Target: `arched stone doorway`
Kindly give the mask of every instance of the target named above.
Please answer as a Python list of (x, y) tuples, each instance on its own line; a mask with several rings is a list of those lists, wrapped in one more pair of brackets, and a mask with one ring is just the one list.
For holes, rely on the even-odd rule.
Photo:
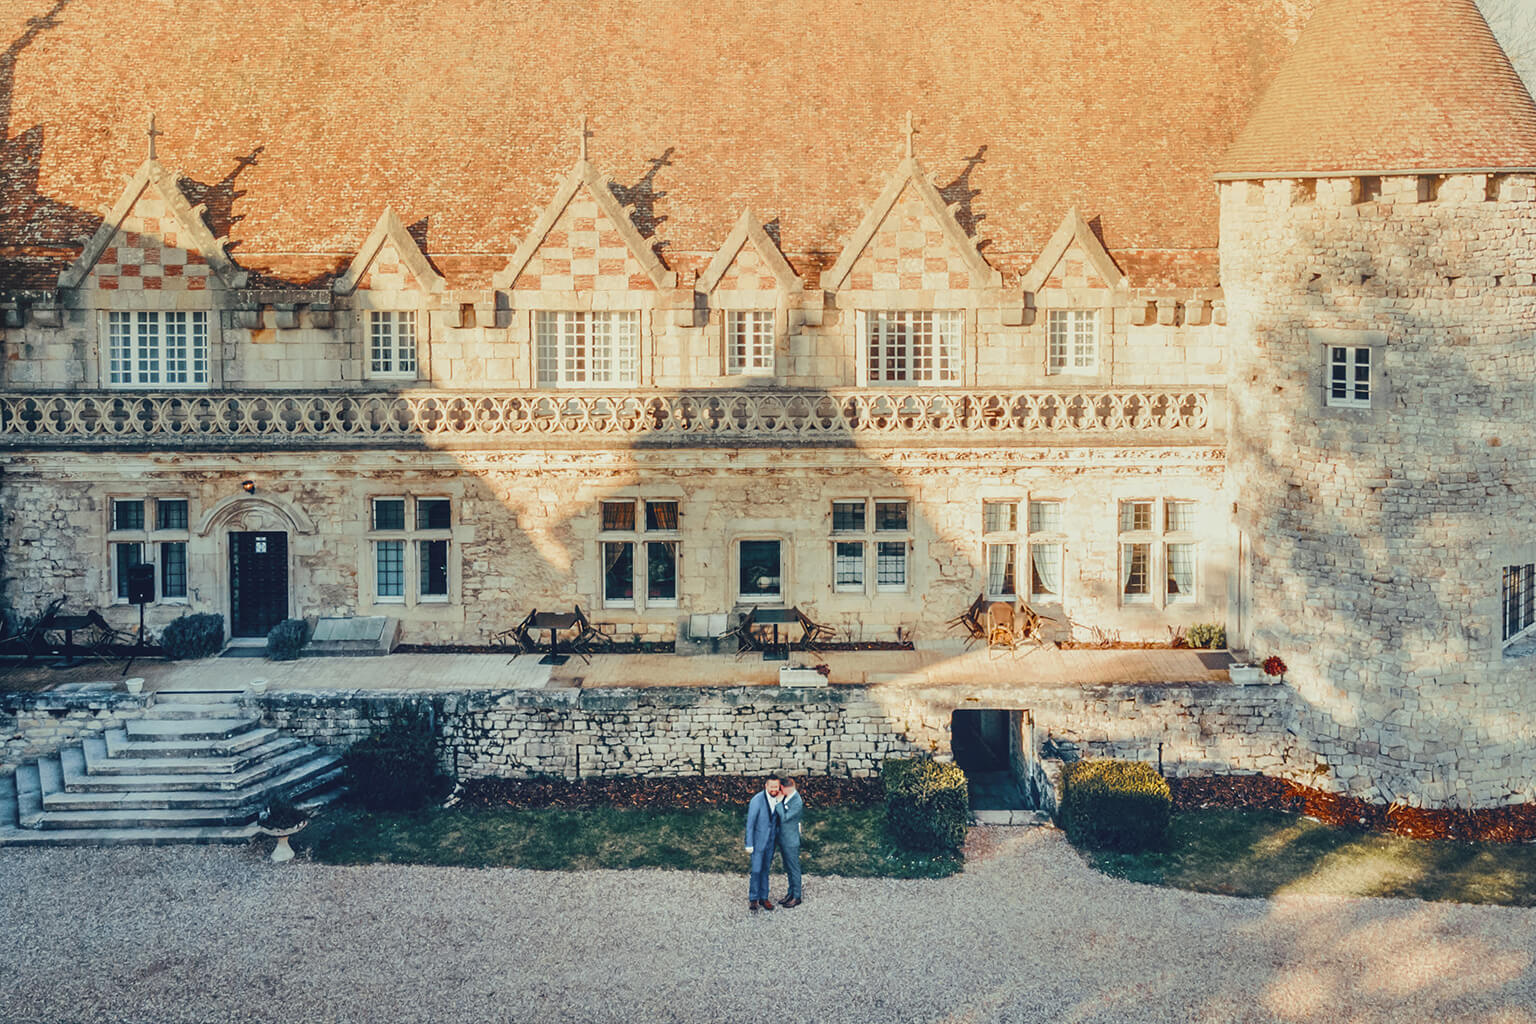
[(215, 539), (217, 547), (213, 568), (222, 576), (221, 599), (231, 638), (262, 638), (275, 624), (292, 615), (296, 603), (292, 535), (315, 533), (314, 523), (301, 510), (280, 498), (242, 494), (229, 497), (215, 505), (198, 524), (198, 535)]

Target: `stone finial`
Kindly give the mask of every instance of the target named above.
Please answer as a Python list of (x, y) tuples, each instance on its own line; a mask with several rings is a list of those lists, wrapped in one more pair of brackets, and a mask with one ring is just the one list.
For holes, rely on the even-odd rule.
[(588, 129), (588, 120), (587, 115), (583, 114), (580, 121), (579, 130), (579, 160), (583, 162), (587, 161), (588, 157), (588, 139), (592, 136)]
[(914, 138), (916, 131), (912, 112), (908, 110), (905, 116), (905, 155), (909, 159), (914, 158)]
[(148, 140), (148, 160), (157, 160), (156, 143), (157, 136), (165, 134), (156, 128), (156, 115), (151, 113), (147, 132)]

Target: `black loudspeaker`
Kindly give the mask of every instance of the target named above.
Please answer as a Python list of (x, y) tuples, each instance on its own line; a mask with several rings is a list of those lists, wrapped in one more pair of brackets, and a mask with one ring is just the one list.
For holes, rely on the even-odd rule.
[(127, 577), (129, 603), (136, 605), (143, 605), (153, 602), (155, 595), (154, 566), (150, 564), (137, 564), (128, 568)]

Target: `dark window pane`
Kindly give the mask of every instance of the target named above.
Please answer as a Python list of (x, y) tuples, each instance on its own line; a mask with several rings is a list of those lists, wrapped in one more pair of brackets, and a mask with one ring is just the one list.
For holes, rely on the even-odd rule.
[(673, 542), (648, 542), (647, 553), (648, 598), (655, 600), (675, 600), (677, 596), (677, 544)]
[(188, 503), (186, 499), (162, 499), (156, 501), (157, 529), (166, 530), (183, 530), (188, 528)]
[(740, 564), (740, 594), (744, 596), (779, 597), (782, 593), (780, 542), (773, 540), (743, 540), (739, 544)]
[(864, 542), (854, 542), (839, 542), (834, 545), (835, 553), (834, 580), (837, 587), (864, 587)]
[(636, 522), (635, 513), (635, 504), (632, 500), (622, 502), (603, 502), (601, 506), (602, 522), (602, 529), (606, 531), (634, 531)]
[(377, 596), (383, 598), (398, 598), (404, 596), (404, 541), (379, 541), (376, 546), (376, 558)]
[(862, 501), (852, 502), (841, 501), (833, 503), (833, 531), (841, 533), (848, 532), (864, 532), (866, 524), (866, 503)]
[(908, 526), (908, 502), (876, 502), (876, 521), (875, 530), (880, 531), (905, 531)]
[(679, 507), (676, 501), (658, 501), (654, 502), (646, 502), (646, 530), (653, 530), (674, 531), (679, 529)]
[(144, 529), (144, 502), (140, 500), (113, 500), (112, 505), (112, 529), (123, 531)]
[(604, 555), (604, 596), (606, 601), (632, 601), (634, 596), (634, 544), (627, 542), (611, 542), (602, 544)]
[(449, 542), (444, 540), (419, 541), (419, 555), (420, 595), (446, 597), (448, 593), (448, 560)]
[(373, 526), (374, 530), (405, 530), (405, 503), (403, 499), (378, 499), (373, 502), (374, 515)]
[(143, 559), (142, 545), (138, 543), (122, 543), (114, 545), (116, 576), (116, 596), (124, 601), (129, 597), (128, 571), (131, 567), (140, 564)]
[(163, 598), (185, 598), (187, 594), (186, 565), (186, 542), (165, 542), (160, 545), (161, 557), (161, 594)]
[(416, 529), (449, 529), (451, 525), (451, 507), (449, 499), (418, 499), (416, 503)]
[(905, 542), (880, 542), (877, 546), (877, 587), (905, 587), (907, 580), (907, 546)]

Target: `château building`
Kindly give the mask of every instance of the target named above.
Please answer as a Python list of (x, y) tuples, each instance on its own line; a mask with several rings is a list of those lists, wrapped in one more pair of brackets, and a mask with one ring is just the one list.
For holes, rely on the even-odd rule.
[(127, 568), (155, 565), (154, 627), (191, 610), (223, 613), (234, 636), (260, 636), (286, 616), (390, 615), (411, 644), (479, 644), (536, 608), (579, 606), (623, 638), (670, 642), (693, 616), (791, 604), (850, 640), (953, 644), (946, 624), (978, 597), (1025, 599), (1064, 636), (1157, 640), (1197, 622), (1225, 623), (1235, 648), (1284, 657), (1310, 733), (1348, 753), (1372, 795), (1485, 804), (1524, 798), (1532, 768), (1536, 569), (1536, 108), (1471, 0), (1221, 0), (783, 3), (211, 4), (25, 0), (0, 15), (0, 303), (4, 310), (0, 445), (6, 607), (25, 616), (60, 594), (129, 623)]

